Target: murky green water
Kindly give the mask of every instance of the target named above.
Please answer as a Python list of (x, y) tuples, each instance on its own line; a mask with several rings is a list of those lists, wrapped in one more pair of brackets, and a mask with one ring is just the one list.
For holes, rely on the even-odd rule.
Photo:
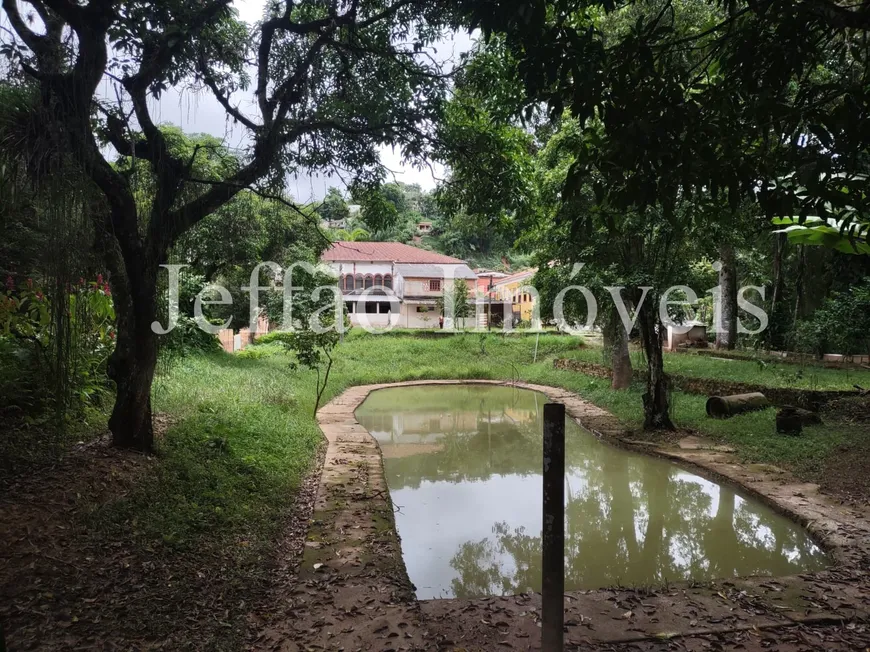
[[(546, 398), (537, 392), (494, 386), (454, 385), (398, 388), (375, 391), (356, 412), (357, 419), (380, 441), (406, 567), (420, 599), (504, 595), (540, 589), (542, 414)], [(661, 584), (665, 581), (700, 580), (750, 575), (784, 575), (822, 569), (828, 560), (804, 530), (760, 503), (662, 460), (609, 447), (568, 419), (566, 431), (566, 590)]]

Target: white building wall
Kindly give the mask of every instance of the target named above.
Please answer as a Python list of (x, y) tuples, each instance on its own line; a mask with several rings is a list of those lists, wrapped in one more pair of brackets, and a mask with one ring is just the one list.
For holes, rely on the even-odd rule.
[(393, 267), (392, 263), (386, 262), (379, 263), (361, 262), (329, 262), (328, 264), (338, 275), (345, 274), (360, 274), (365, 275), (369, 274), (373, 275), (378, 274), (393, 274)]
[[(433, 300), (443, 295), (445, 289), (452, 284), (458, 264), (432, 265), (435, 269), (444, 275), (441, 279), (441, 287), (437, 290), (430, 290), (429, 278), (405, 278), (398, 272), (393, 264), (388, 262), (352, 262), (331, 261), (327, 263), (338, 276), (350, 274), (375, 275), (391, 274), (393, 278), (393, 291), (397, 297), (412, 296), (425, 297)], [(417, 313), (417, 303), (406, 303), (403, 299), (399, 312), (392, 314), (391, 324), (401, 328), (439, 329), (439, 314), (434, 306), (428, 306), (430, 310), (424, 313)], [(386, 325), (390, 315), (368, 313), (371, 323), (378, 326)], [(351, 323), (358, 324), (359, 320), (355, 314), (350, 314)], [(466, 327), (473, 327), (473, 320), (468, 320)], [(475, 281), (470, 279), (469, 286), (473, 289)]]
[(407, 303), (403, 303), (399, 315), (399, 320), (397, 325), (402, 328), (438, 329), (439, 325), (439, 313), (435, 310), (434, 306), (429, 306), (430, 311), (425, 313), (418, 313), (416, 309), (419, 304)]
[[(403, 278), (403, 291), (402, 296), (412, 296), (417, 297), (422, 296), (435, 298), (442, 296), (446, 281), (442, 279), (433, 279)], [(437, 290), (430, 290), (430, 280), (441, 280), (440, 288)]]

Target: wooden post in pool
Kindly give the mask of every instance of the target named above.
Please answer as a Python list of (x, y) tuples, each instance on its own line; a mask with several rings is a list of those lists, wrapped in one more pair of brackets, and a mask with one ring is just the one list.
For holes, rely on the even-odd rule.
[(543, 521), (542, 546), (542, 652), (561, 652), (563, 648), (564, 595), (564, 485), (565, 463), (565, 405), (558, 403), (546, 403), (543, 412)]

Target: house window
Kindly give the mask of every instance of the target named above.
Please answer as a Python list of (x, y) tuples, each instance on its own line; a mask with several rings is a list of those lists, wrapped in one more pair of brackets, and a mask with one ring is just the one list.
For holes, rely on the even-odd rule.
[(355, 277), (355, 289), (363, 289), (364, 285), (364, 280), (362, 275), (358, 273)]
[(375, 287), (382, 287), (383, 285), (383, 278), (380, 274), (376, 274), (374, 277), (374, 283)]
[(429, 279), (429, 291), (441, 291), (441, 279)]
[(345, 291), (352, 291), (354, 288), (354, 280), (352, 275), (345, 275), (343, 279), (343, 287)]
[(392, 276), (388, 274), (384, 276), (383, 281), (383, 285), (385, 288), (392, 289)]
[(429, 312), (429, 307), (427, 306), (417, 306), (416, 308), (416, 312), (419, 313), (424, 313)]
[(365, 278), (365, 288), (371, 288), (373, 285), (373, 277), (370, 275), (366, 275)]

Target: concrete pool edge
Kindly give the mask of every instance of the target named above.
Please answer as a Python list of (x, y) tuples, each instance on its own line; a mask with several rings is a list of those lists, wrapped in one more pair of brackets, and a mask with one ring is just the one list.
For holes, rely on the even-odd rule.
[[(328, 445), (299, 577), (296, 600), (311, 607), (295, 611), (295, 632), (305, 640), (331, 648), (398, 637), (405, 641), (467, 638), (494, 643), (508, 633), (521, 641), (539, 632), (535, 606), (541, 597), (533, 594), (473, 600), (416, 601), (403, 562), (379, 445), (355, 418), (355, 411), (372, 391), (403, 386), (466, 384), (501, 385), (536, 391), (564, 404), (571, 418), (606, 442), (663, 458), (753, 495), (805, 527), (833, 558), (835, 567), (819, 573), (777, 578), (735, 578), (700, 586), (676, 585), (657, 589), (583, 591), (567, 594), (566, 619), (583, 639), (605, 642), (661, 639), (663, 632), (677, 636), (703, 636), (723, 627), (730, 632), (805, 624), (865, 620), (870, 594), (866, 573), (856, 571), (870, 556), (870, 520), (866, 514), (840, 504), (810, 484), (796, 482), (790, 475), (773, 467), (741, 464), (730, 452), (696, 438), (687, 438), (677, 446), (655, 446), (630, 441), (615, 417), (572, 392), (551, 386), (486, 380), (424, 380), (351, 387), (318, 411), (318, 421)], [(343, 628), (309, 608), (316, 606), (333, 614), (333, 619), (347, 623)], [(504, 612), (505, 618), (498, 621), (477, 616), (493, 610)], [(644, 596), (636, 609), (629, 608), (640, 594)], [(839, 596), (836, 605), (829, 602), (832, 592)], [(617, 609), (606, 619), (596, 615)]]

